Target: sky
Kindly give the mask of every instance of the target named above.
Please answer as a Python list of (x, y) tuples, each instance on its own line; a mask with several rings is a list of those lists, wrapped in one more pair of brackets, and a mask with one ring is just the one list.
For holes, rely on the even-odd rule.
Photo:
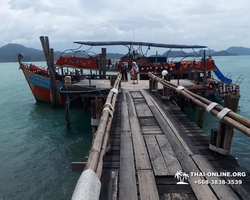
[[(171, 44), (200, 45), (207, 45), (209, 48), (217, 51), (226, 49), (231, 46), (241, 46), (250, 47), (250, 0), (211, 0), (207, 1), (195, 0), (156, 0), (152, 1), (144, 0), (136, 0), (130, 1), (126, 0), (104, 0), (100, 1), (94, 0), (7, 0), (1, 0), (0, 5), (0, 47), (9, 43), (14, 43), (21, 44), (27, 47), (42, 49), (39, 36), (49, 36), (51, 47), (59, 51), (79, 47), (73, 41), (81, 40), (90, 41), (129, 41), (150, 42)], [(111, 47), (106, 52), (113, 52), (121, 53), (128, 50), (124, 47)]]

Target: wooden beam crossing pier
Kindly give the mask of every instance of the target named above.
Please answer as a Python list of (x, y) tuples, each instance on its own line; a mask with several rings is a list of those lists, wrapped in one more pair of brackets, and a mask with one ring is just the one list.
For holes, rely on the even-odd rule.
[[(72, 163), (72, 170), (82, 171), (71, 200), (89, 199), (114, 200), (168, 200), (187, 199), (196, 200), (250, 200), (250, 185), (249, 172), (243, 167), (239, 166), (237, 159), (230, 154), (233, 132), (232, 128), (236, 128), (246, 135), (250, 134), (250, 121), (233, 112), (235, 105), (230, 109), (197, 97), (184, 87), (175, 85), (149, 74), (150, 80), (148, 84), (141, 82), (134, 84), (127, 82), (121, 82), (121, 75), (118, 76), (104, 103), (103, 110), (95, 133), (89, 156), (87, 162)], [(213, 132), (210, 137), (200, 128), (203, 120), (200, 120), (198, 125), (188, 120), (186, 115), (182, 113), (180, 108), (176, 106), (157, 92), (156, 82), (161, 84), (169, 90), (162, 95), (170, 95), (174, 91), (188, 99), (189, 97), (202, 111), (198, 114), (203, 117), (205, 110), (218, 117), (220, 125), (227, 127)], [(220, 145), (215, 141), (220, 137)], [(118, 91), (120, 83), (122, 87)]]

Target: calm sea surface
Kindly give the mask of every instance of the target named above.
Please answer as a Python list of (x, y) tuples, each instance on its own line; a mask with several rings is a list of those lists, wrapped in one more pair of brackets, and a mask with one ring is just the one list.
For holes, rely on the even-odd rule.
[[(84, 112), (84, 108), (72, 109), (71, 113), (72, 117), (72, 128), (68, 130), (65, 123), (65, 109), (61, 108), (53, 109), (47, 104), (36, 103), (24, 77), (21, 70), (18, 70), (18, 63), (0, 63), (1, 75), (0, 86), (0, 200), (4, 199), (17, 200), (27, 200), (42, 199), (47, 200), (70, 199), (80, 173), (71, 172), (71, 161), (84, 161), (88, 153), (92, 139), (90, 121), (90, 111)], [(241, 91), (242, 97), (239, 104), (238, 113), (250, 119), (250, 92), (249, 63), (250, 57), (246, 56), (236, 56), (234, 57), (214, 57), (216, 64), (225, 76), (229, 72), (233, 73), (233, 80), (235, 81), (239, 75), (244, 74), (245, 78), (241, 85)], [(250, 138), (241, 133), (236, 130), (234, 136), (232, 154), (238, 158), (241, 165), (250, 170)], [(216, 117), (205, 114), (204, 130), (210, 134), (210, 128), (219, 126)], [(33, 63), (42, 66), (46, 63)]]

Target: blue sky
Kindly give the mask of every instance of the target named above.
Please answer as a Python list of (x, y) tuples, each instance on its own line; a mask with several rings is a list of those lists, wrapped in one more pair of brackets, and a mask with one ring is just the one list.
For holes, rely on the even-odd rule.
[[(250, 2), (246, 0), (231, 1), (225, 0), (212, 0), (208, 1), (192, 0), (158, 0), (150, 1), (134, 0), (131, 2), (123, 0), (116, 1), (112, 0), (99, 1), (91, 0), (38, 0), (34, 1), (26, 0), (1, 0), (0, 13), (0, 46), (10, 43), (16, 43), (35, 48), (41, 49), (39, 36), (44, 35), (48, 35), (50, 39), (51, 45), (55, 50), (62, 50), (78, 46), (73, 44), (73, 41), (78, 40), (104, 41), (107, 40), (129, 40), (149, 42), (179, 44), (195, 44), (206, 45), (215, 50), (220, 50), (225, 49), (231, 46), (243, 46), (250, 47), (250, 36), (249, 38), (250, 27), (249, 23), (250, 19), (249, 10)], [(116, 47), (110, 49), (110, 52), (121, 52), (126, 51), (126, 48), (119, 49)]]

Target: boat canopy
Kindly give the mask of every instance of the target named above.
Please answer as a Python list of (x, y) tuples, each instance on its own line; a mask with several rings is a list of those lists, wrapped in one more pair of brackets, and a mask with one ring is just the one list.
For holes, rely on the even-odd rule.
[(207, 46), (199, 45), (185, 45), (171, 44), (153, 43), (143, 42), (125, 41), (100, 41), (96, 42), (92, 41), (74, 41), (74, 43), (83, 45), (96, 46), (106, 46), (123, 45), (135, 45), (144, 46), (153, 47), (166, 48), (170, 48), (187, 49), (192, 49), (197, 48), (201, 49), (204, 48), (208, 48)]

